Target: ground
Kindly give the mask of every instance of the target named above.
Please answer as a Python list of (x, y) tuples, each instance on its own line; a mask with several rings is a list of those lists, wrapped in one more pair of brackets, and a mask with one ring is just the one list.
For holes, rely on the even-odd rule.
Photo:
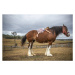
[[(73, 48), (71, 47), (61, 47), (51, 48), (51, 54), (53, 54), (53, 56), (45, 56), (45, 52), (46, 48), (33, 48), (33, 50), (36, 55), (31, 57), (27, 56), (27, 53), (28, 49), (26, 48), (21, 47), (19, 48), (5, 49), (4, 51), (4, 47), (3, 47), (3, 51), (2, 60), (5, 61), (72, 61), (73, 59)], [(10, 46), (14, 44), (13, 40), (9, 39), (4, 39), (3, 42), (3, 46), (5, 45)], [(36, 42), (34, 45), (43, 45), (41, 44)], [(17, 40), (18, 45), (20, 46), (20, 40)], [(54, 43), (54, 44), (58, 43), (58, 41), (57, 41), (55, 42)], [(72, 41), (67, 41), (67, 43), (70, 42)], [(59, 41), (62, 43), (63, 43), (63, 41)], [(65, 41), (64, 42), (65, 44)]]

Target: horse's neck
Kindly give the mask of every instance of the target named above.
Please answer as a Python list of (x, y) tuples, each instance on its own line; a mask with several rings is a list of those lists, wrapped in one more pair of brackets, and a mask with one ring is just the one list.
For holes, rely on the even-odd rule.
[(57, 36), (62, 33), (62, 27), (58, 27), (58, 31), (57, 29), (55, 33), (56, 33), (56, 37)]
[(58, 26), (56, 27), (52, 27), (51, 30), (53, 34), (55, 33), (57, 37), (61, 32), (62, 34), (62, 26)]

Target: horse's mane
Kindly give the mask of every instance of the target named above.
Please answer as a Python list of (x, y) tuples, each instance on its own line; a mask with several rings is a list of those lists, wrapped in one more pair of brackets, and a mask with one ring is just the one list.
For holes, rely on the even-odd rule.
[(55, 26), (51, 28), (50, 29), (53, 34), (54, 34), (55, 31), (56, 35), (57, 37), (61, 32), (62, 34), (62, 26)]

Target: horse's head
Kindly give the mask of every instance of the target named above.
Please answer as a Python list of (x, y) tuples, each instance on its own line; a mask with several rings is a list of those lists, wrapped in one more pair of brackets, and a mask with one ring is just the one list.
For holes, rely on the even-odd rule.
[(63, 34), (67, 36), (68, 38), (70, 36), (70, 32), (69, 34), (67, 27), (63, 24), (62, 30)]

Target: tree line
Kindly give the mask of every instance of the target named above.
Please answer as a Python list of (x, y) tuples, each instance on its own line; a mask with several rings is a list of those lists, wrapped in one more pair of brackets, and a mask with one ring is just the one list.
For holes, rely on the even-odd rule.
[(22, 39), (23, 36), (21, 36), (17, 35), (17, 36), (10, 35), (6, 34), (8, 35), (4, 34), (3, 33), (3, 38), (10, 39)]

